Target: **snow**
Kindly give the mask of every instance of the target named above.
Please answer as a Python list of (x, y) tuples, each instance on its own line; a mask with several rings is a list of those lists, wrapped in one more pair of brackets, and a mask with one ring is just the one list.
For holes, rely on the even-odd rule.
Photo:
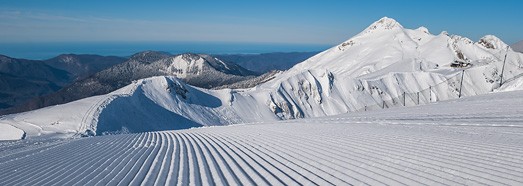
[[(346, 41), (312, 57), (284, 72), (274, 74), (272, 79), (255, 87), (244, 89), (231, 89), (209, 90), (190, 86), (171, 76), (160, 76), (139, 80), (119, 90), (105, 95), (25, 113), (10, 115), (0, 119), (0, 122), (12, 125), (25, 131), (28, 138), (51, 134), (68, 137), (88, 134), (94, 132), (99, 135), (106, 133), (129, 133), (208, 126), (329, 116), (364, 110), (381, 108), (384, 102), (388, 107), (402, 106), (402, 102), (411, 106), (418, 102), (413, 96), (422, 90), (419, 102), (427, 103), (432, 102), (457, 98), (460, 84), (462, 70), (465, 70), (462, 95), (466, 97), (484, 94), (495, 91), (521, 90), (520, 78), (523, 73), (523, 54), (506, 49), (505, 44), (495, 36), (486, 36), (476, 43), (465, 37), (445, 34), (431, 35), (427, 28), (407, 29), (391, 18), (383, 18), (370, 25), (367, 29)], [(219, 74), (213, 74), (200, 68), (205, 61), (219, 69), (226, 70), (231, 67), (216, 59), (204, 60), (211, 56), (185, 54), (174, 57), (161, 58), (166, 71), (184, 74), (191, 72), (207, 74), (204, 79), (213, 79), (220, 78)], [(470, 68), (456, 68), (449, 66), (456, 61), (472, 64)], [(504, 85), (500, 88), (500, 76), (505, 54), (507, 58), (503, 78)], [(409, 96), (402, 101), (404, 94)], [(204, 82), (201, 77), (198, 82)]]
[(168, 74), (177, 74), (177, 77), (181, 78), (185, 78), (190, 74), (195, 73), (196, 75), (200, 75), (201, 71), (205, 62), (204, 58), (199, 58), (193, 59), (183, 55), (181, 55), (170, 58), (170, 64), (164, 71)]
[[(515, 52), (494, 36), (484, 36), (478, 43), (461, 36), (447, 34), (433, 35), (424, 26), (415, 30), (406, 29), (393, 19), (385, 17), (374, 23), (358, 35), (299, 64), (287, 71), (270, 75), (264, 83), (251, 88), (210, 90), (191, 86), (172, 76), (159, 76), (138, 80), (111, 93), (28, 112), (3, 116), (0, 123), (0, 185), (190, 185), (212, 184), (221, 185), (489, 185), (523, 185), (523, 106), (523, 54)], [(165, 70), (174, 73), (201, 72), (205, 56), (188, 54), (164, 59)], [(235, 70), (224, 62), (214, 59), (210, 65), (223, 70)], [(473, 64), (467, 68), (454, 68), (449, 65), (455, 61)], [(500, 74), (505, 54), (507, 58), (503, 80), (504, 84), (500, 85)], [(462, 82), (464, 97), (457, 99), (457, 86)], [(144, 53), (143, 57), (152, 62), (159, 60)], [(387, 109), (381, 109), (381, 103), (387, 103)], [(94, 134), (103, 136), (77, 138)], [(412, 95), (419, 95), (416, 102)]]
[(521, 120), (523, 116), (523, 91), (493, 93), (413, 107), (405, 107), (365, 112), (359, 112), (327, 117), (235, 125), (219, 127), (206, 127), (183, 130), (152, 132), (63, 140), (44, 140), (32, 139), (10, 142), (0, 142), (0, 185), (69, 185), (73, 184), (82, 185), (190, 185), (211, 184), (226, 185), (389, 185), (523, 185), (523, 124)]
[[(73, 102), (24, 113), (10, 115), (0, 118), (0, 122), (15, 126), (27, 132), (27, 137), (30, 138), (51, 135), (58, 137), (74, 137), (80, 135), (85, 135), (90, 132), (94, 132), (99, 135), (106, 134), (181, 129), (195, 127), (199, 127), (203, 125), (221, 125), (235, 123), (251, 122), (265, 120), (279, 120), (268, 108), (264, 108), (262, 103), (257, 107), (251, 103), (256, 103), (255, 98), (230, 89), (210, 90), (194, 87), (186, 84), (174, 77), (158, 76), (136, 81), (130, 85), (106, 95), (93, 97)], [(254, 117), (252, 113), (258, 113)]]
[(0, 123), (0, 141), (5, 140), (18, 140), (23, 139), (25, 134), (24, 131), (10, 125)]
[(81, 133), (85, 132), (86, 128), (84, 125), (84, 120), (93, 120), (95, 116), (90, 114), (99, 107), (101, 102), (105, 96), (97, 96), (84, 99), (66, 104), (68, 106), (59, 105), (28, 112), (17, 114), (4, 116), (0, 122), (14, 126), (26, 132), (27, 137), (33, 137), (45, 135), (54, 135), (64, 137), (71, 137)]
[(523, 78), (516, 78), (516, 79), (505, 84), (496, 91), (510, 91), (523, 90)]

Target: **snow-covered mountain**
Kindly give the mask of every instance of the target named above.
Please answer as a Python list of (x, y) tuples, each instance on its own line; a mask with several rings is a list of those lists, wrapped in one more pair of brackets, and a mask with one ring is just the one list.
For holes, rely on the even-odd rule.
[[(106, 94), (128, 85), (134, 80), (156, 76), (175, 76), (190, 84), (198, 87), (211, 88), (226, 85), (253, 78), (256, 73), (245, 69), (235, 64), (224, 62), (208, 55), (200, 54), (191, 54), (171, 55), (166, 53), (150, 51), (145, 51), (134, 55), (127, 61), (99, 72), (87, 78), (77, 81), (72, 84), (65, 87), (55, 93), (33, 99), (24, 105), (11, 109), (9, 113), (14, 113), (31, 110), (48, 106), (65, 103), (92, 96)], [(58, 59), (71, 59), (66, 56), (59, 56)], [(73, 59), (68, 61), (75, 61)]]
[[(277, 91), (271, 92), (271, 100), (283, 110), (282, 115), (286, 118), (310, 117), (326, 115), (332, 115), (359, 109), (367, 105), (374, 104), (397, 97), (401, 97), (402, 92), (416, 92), (444, 82), (449, 78), (458, 76), (463, 68), (453, 68), (451, 64), (459, 62), (471, 65), (464, 77), (464, 95), (468, 96), (490, 92), (499, 86), (500, 74), (503, 63), (503, 58), (507, 52), (507, 45), (494, 36), (488, 35), (475, 42), (467, 38), (443, 32), (437, 35), (432, 35), (427, 28), (407, 29), (393, 19), (385, 17), (374, 23), (360, 33), (350, 39), (319, 54), (295, 66), (271, 82), (261, 86)], [(509, 49), (504, 75), (504, 80), (522, 73), (523, 55)], [(448, 94), (455, 94), (458, 87), (454, 81), (449, 81), (447, 90), (436, 90), (432, 93), (436, 97), (448, 97)]]
[[(405, 29), (395, 20), (385, 17), (372, 24), (362, 32), (342, 43), (312, 57), (282, 73), (278, 73), (269, 81), (250, 89), (232, 89), (210, 90), (192, 87), (173, 77), (162, 76), (139, 80), (113, 93), (21, 114), (7, 116), (0, 120), (0, 123), (9, 124), (25, 131), (29, 137), (45, 133), (88, 133), (137, 132), (161, 129), (174, 129), (205, 125), (218, 125), (333, 115), (354, 111), (378, 105), (388, 106), (401, 105), (399, 98), (405, 93), (414, 93), (424, 90), (429, 94), (419, 94), (418, 102), (427, 102), (457, 97), (461, 79), (462, 70), (466, 69), (463, 79), (463, 96), (470, 96), (487, 93), (494, 90), (503, 91), (510, 84), (510, 90), (516, 89), (514, 82), (523, 72), (523, 54), (515, 52), (495, 36), (485, 36), (476, 43), (467, 38), (443, 32), (437, 35), (431, 34), (427, 28)], [(161, 63), (164, 71), (184, 74), (188, 72), (177, 66), (171, 66)], [(504, 85), (499, 87), (504, 56), (508, 53), (503, 78)], [(165, 62), (187, 58), (183, 56), (159, 60)], [(468, 67), (456, 68), (454, 64)]]

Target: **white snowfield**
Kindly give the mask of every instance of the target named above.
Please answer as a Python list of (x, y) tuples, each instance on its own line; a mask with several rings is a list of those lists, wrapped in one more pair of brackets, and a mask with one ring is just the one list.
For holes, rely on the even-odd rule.
[(21, 139), (24, 137), (25, 133), (24, 131), (10, 125), (0, 123), (0, 130), (2, 135), (0, 135), (0, 141), (5, 140), (16, 140)]
[(44, 140), (32, 139), (0, 143), (0, 185), (191, 185), (371, 185), (523, 185), (523, 91), (496, 93), (427, 105), (356, 113), (320, 118), (291, 120), (287, 121), (200, 128), (172, 131), (151, 132), (64, 140)]

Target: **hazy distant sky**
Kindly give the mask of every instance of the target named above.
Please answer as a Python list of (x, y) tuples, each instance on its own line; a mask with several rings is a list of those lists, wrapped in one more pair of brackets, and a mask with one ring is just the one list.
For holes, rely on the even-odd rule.
[(317, 44), (336, 44), (345, 40), (358, 33), (373, 22), (384, 16), (394, 18), (406, 28), (426, 27), (435, 35), (444, 30), (450, 33), (464, 36), (476, 40), (487, 34), (493, 34), (510, 44), (523, 39), (523, 1), (519, 0), (487, 1), (469, 0), (444, 1), (440, 0), (422, 1), (407, 0), (401, 1), (379, 1), (319, 0), (315, 1), (251, 0), (236, 1), (172, 0), (165, 1), (111, 0), (0, 0), (0, 43), (77, 42), (140, 42), (144, 41), (151, 42), (161, 41), (170, 42), (182, 41), (189, 42), (233, 42), (256, 43)]

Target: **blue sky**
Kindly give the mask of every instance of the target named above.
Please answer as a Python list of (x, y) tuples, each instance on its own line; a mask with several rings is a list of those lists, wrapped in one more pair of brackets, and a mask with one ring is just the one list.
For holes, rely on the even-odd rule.
[(477, 0), (447, 1), (442, 0), (422, 1), (407, 0), (401, 1), (373, 1), (325, 0), (319, 1), (247, 0), (241, 1), (171, 0), (167, 1), (103, 0), (54, 0), (50, 1), (34, 0), (0, 0), (0, 43), (80, 42), (223, 42), (258, 43), (310, 44), (333, 45), (343, 41), (358, 33), (373, 22), (384, 16), (394, 18), (407, 28), (427, 27), (434, 35), (446, 30), (450, 33), (464, 36), (476, 40), (487, 34), (493, 34), (510, 44), (523, 40), (523, 1), (514, 0), (496, 1), (481, 1)]

